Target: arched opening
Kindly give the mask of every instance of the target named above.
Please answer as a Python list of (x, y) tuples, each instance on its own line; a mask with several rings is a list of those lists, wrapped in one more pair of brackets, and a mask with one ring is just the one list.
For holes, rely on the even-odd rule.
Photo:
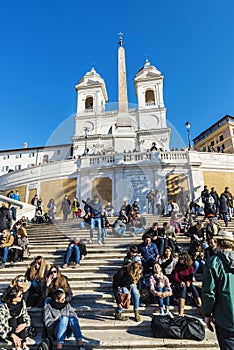
[(108, 201), (112, 202), (112, 180), (108, 177), (105, 177), (101, 178), (97, 178), (93, 180), (92, 185), (92, 195), (98, 194), (102, 202), (106, 202)]
[(155, 105), (155, 98), (154, 91), (152, 90), (147, 90), (145, 93), (145, 101), (146, 105)]
[(85, 110), (93, 110), (93, 97), (87, 97), (85, 103)]

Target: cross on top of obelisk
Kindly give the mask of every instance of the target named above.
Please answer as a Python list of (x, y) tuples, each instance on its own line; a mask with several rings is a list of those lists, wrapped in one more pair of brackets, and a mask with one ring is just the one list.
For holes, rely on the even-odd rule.
[(119, 45), (122, 46), (123, 46), (123, 33), (121, 32), (118, 33), (119, 37)]

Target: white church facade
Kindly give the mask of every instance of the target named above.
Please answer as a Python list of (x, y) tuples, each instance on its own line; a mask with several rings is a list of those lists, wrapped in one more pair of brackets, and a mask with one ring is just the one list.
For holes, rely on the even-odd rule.
[[(166, 207), (169, 198), (173, 200), (182, 186), (187, 190), (190, 198), (195, 198), (198, 202), (204, 185), (215, 186), (219, 193), (228, 185), (233, 192), (234, 164), (233, 155), (203, 152), (197, 152), (193, 150), (173, 151), (169, 149), (171, 131), (167, 124), (163, 93), (163, 76), (160, 71), (147, 60), (142, 68), (137, 72), (134, 82), (138, 102), (136, 108), (129, 108), (126, 79), (125, 52), (121, 37), (118, 52), (118, 104), (116, 109), (107, 111), (108, 96), (105, 83), (101, 76), (93, 68), (85, 74), (76, 86), (77, 96), (77, 107), (75, 119), (74, 135), (71, 139), (72, 143), (72, 157), (62, 158), (49, 162), (0, 176), (0, 188), (4, 193), (18, 188), (24, 201), (28, 202), (36, 192), (40, 195), (45, 205), (50, 198), (54, 198), (58, 205), (65, 194), (83, 199), (99, 194), (103, 202), (111, 201), (116, 209), (120, 208), (124, 198), (128, 198), (131, 202), (135, 200), (139, 201), (142, 212), (147, 212), (147, 201), (146, 196), (149, 191), (158, 189), (161, 193)], [(150, 152), (151, 144), (155, 143), (155, 151)]]

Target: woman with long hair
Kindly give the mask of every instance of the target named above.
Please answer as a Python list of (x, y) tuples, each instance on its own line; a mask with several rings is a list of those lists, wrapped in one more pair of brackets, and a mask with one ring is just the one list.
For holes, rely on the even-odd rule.
[(6, 295), (9, 293), (10, 289), (15, 288), (20, 291), (22, 292), (23, 299), (27, 302), (28, 295), (29, 293), (30, 283), (29, 283), (24, 275), (19, 275), (15, 277), (7, 288), (5, 292), (3, 294), (1, 298), (1, 300), (4, 300)]
[(141, 321), (139, 310), (139, 302), (140, 298), (139, 293), (139, 282), (142, 275), (143, 270), (142, 265), (138, 262), (133, 262), (125, 266), (121, 267), (116, 273), (113, 277), (113, 292), (116, 300), (117, 306), (115, 313), (115, 319), (125, 321), (129, 318), (122, 315), (123, 306), (121, 302), (120, 292), (129, 294), (130, 292), (134, 308), (135, 317), (135, 321), (137, 322)]
[(161, 265), (163, 274), (168, 277), (170, 282), (172, 281), (172, 277), (177, 261), (178, 260), (174, 257), (173, 250), (171, 247), (167, 246), (164, 249), (163, 254), (161, 258)]
[(200, 309), (201, 305), (201, 300), (198, 292), (195, 285), (193, 283), (194, 271), (193, 262), (191, 258), (187, 252), (183, 252), (179, 254), (179, 258), (178, 262), (175, 267), (174, 274), (174, 278), (173, 278), (176, 290), (179, 297), (179, 316), (183, 316), (184, 314), (184, 308), (185, 304), (186, 296), (188, 292), (192, 293), (193, 296), (196, 304)]
[(27, 327), (29, 327), (31, 323), (29, 314), (28, 314), (25, 301), (23, 299), (22, 291), (20, 291), (16, 288), (13, 287), (8, 290), (3, 299), (3, 303), (0, 306), (0, 330), (1, 336), (4, 340), (9, 337), (11, 338), (15, 346), (15, 350), (29, 350), (26, 344), (27, 331)]
[(58, 289), (60, 288), (64, 290), (65, 294), (65, 301), (70, 302), (72, 298), (73, 294), (67, 278), (66, 276), (62, 274), (58, 267), (54, 265), (52, 265), (49, 270), (47, 274), (46, 281), (44, 289), (44, 298), (48, 297), (52, 297), (53, 292)]
[(29, 296), (27, 302), (27, 306), (42, 306), (43, 302), (43, 291), (46, 279), (46, 276), (50, 266), (45, 260), (42, 256), (37, 256), (32, 262), (29, 267), (25, 274), (27, 280), (32, 283), (31, 284), (29, 291)]

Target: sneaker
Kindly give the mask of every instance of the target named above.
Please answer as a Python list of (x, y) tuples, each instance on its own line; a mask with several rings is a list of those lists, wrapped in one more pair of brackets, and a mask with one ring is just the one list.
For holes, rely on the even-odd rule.
[(78, 264), (77, 262), (75, 265), (75, 268), (79, 268), (80, 266), (79, 262)]
[(165, 315), (164, 310), (162, 309), (160, 309), (160, 313), (161, 317), (163, 315)]
[(22, 349), (25, 350), (29, 350), (31, 349), (27, 346), (26, 346)]
[(5, 263), (3, 261), (0, 266), (0, 268), (5, 268)]
[(94, 243), (93, 242), (91, 239), (87, 242), (90, 244)]
[(100, 240), (96, 243), (98, 243), (98, 245), (102, 245), (102, 242)]
[(169, 310), (168, 308), (165, 312), (165, 315), (169, 316), (170, 318), (174, 318), (174, 316)]
[(66, 264), (64, 264), (63, 267), (63, 269), (66, 269), (68, 265)]

